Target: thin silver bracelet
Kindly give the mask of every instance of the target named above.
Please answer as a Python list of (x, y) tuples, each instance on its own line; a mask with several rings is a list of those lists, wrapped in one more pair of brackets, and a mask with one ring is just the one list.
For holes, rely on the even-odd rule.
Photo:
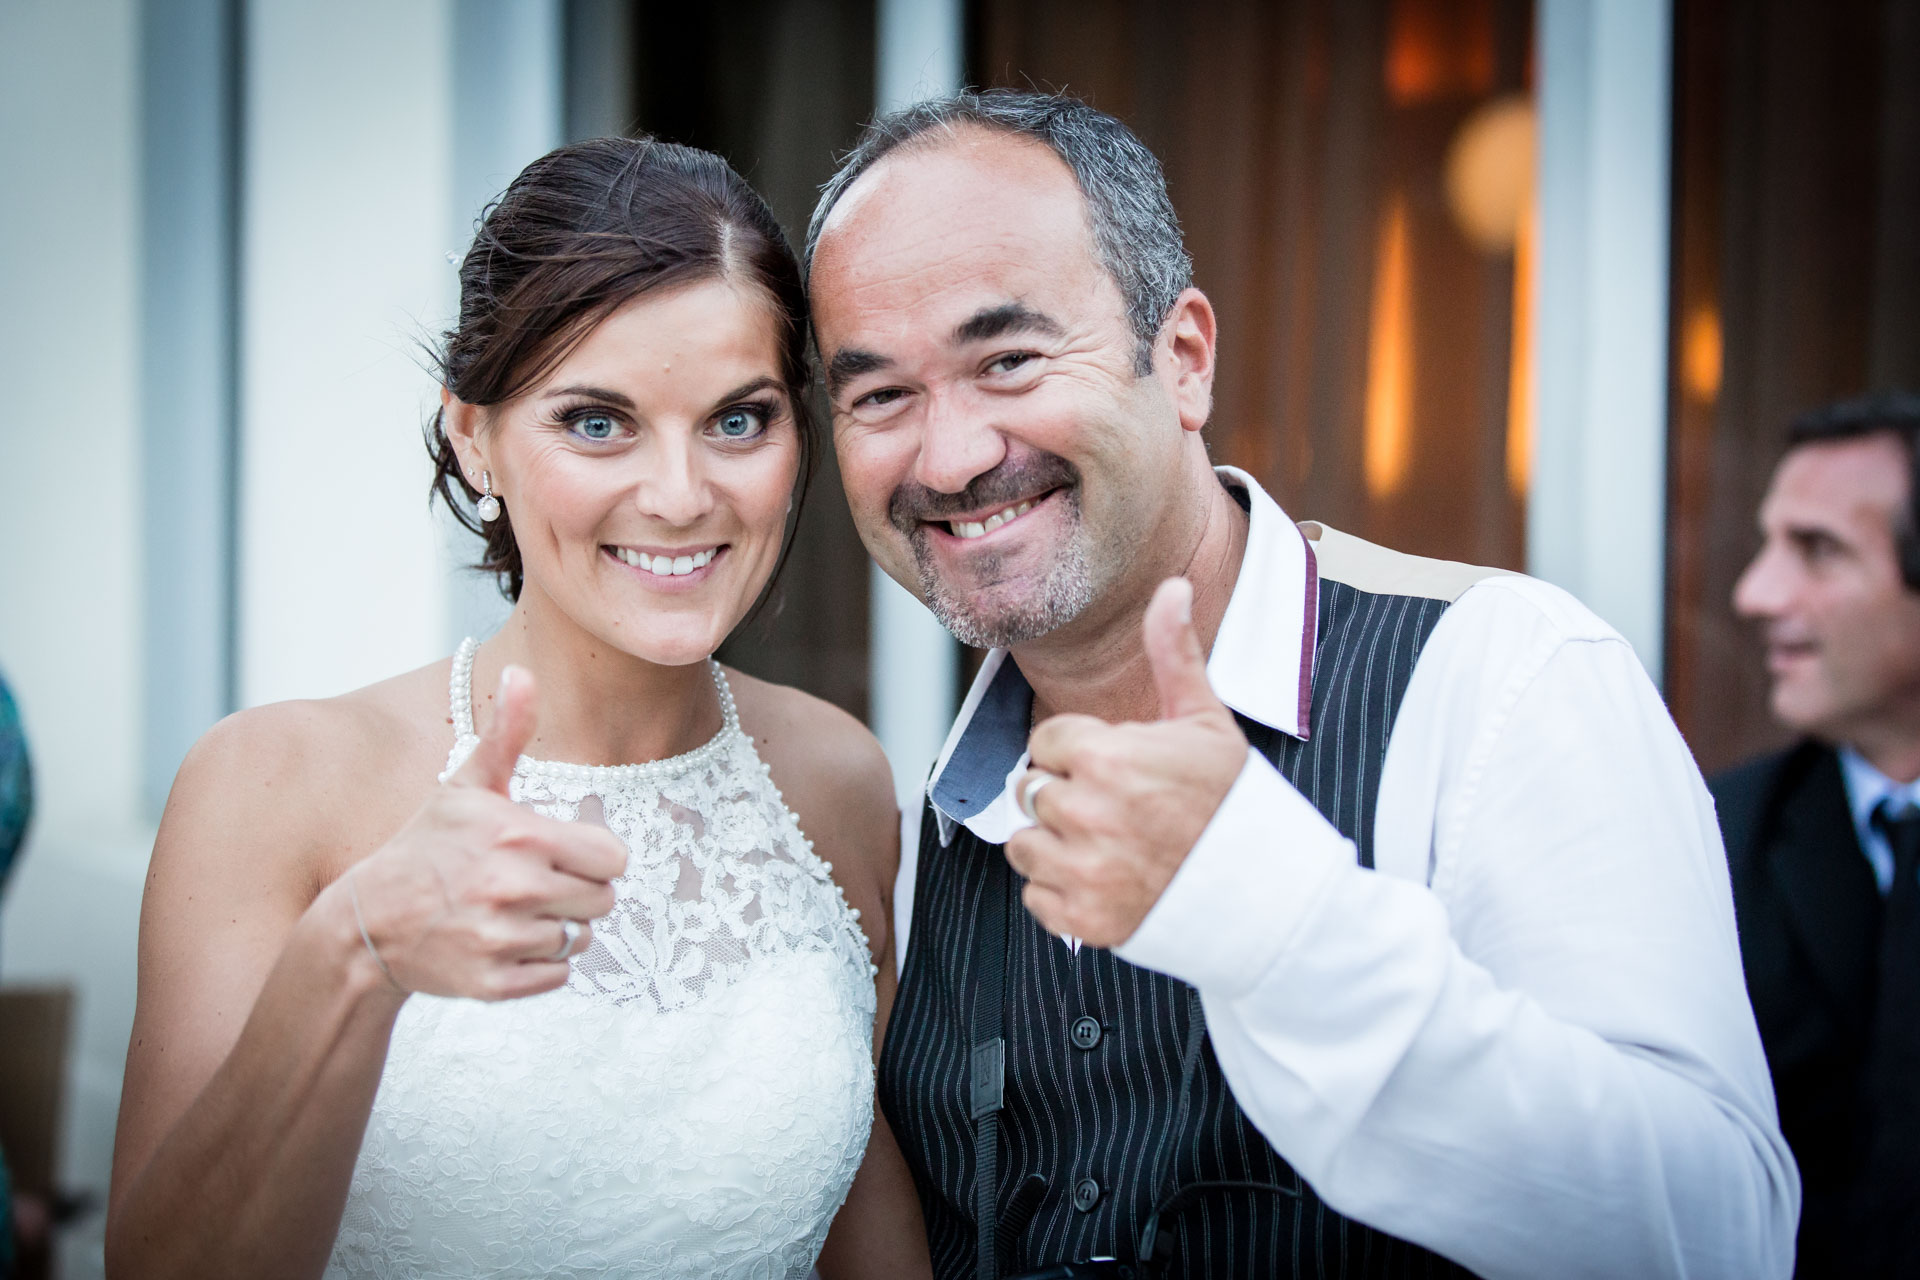
[(368, 951), (391, 985), (403, 994), (411, 994), (397, 980), (374, 946), (364, 922), (353, 876), (358, 864), (348, 869), (346, 876), (353, 913), (361, 937)]

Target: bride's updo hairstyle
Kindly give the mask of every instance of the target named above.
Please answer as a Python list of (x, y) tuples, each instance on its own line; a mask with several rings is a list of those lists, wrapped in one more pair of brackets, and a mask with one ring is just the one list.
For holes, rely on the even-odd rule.
[[(530, 389), (611, 313), (641, 295), (713, 279), (743, 284), (763, 295), (780, 344), (782, 372), (799, 432), (801, 466), (794, 506), (796, 520), (815, 463), (815, 429), (807, 402), (806, 304), (798, 266), (784, 233), (763, 200), (722, 158), (701, 150), (651, 139), (599, 138), (562, 147), (531, 163), (486, 211), (461, 266), (458, 326), (444, 334), (437, 361), (442, 382), (458, 399), (477, 406), (497, 406)], [(446, 502), (456, 521), (485, 540), (484, 554), (474, 567), (495, 574), (504, 595), (517, 602), (524, 578), (509, 507), (491, 522), (480, 522), (473, 506), (481, 494), (466, 479), (437, 410), (426, 427), (427, 447), (436, 467), (431, 493)]]

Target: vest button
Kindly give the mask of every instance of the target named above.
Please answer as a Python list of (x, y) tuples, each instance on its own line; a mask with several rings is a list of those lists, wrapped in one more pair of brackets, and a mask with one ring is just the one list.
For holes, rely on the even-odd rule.
[(1073, 1202), (1075, 1209), (1084, 1212), (1092, 1210), (1101, 1198), (1101, 1188), (1093, 1178), (1086, 1178), (1079, 1181), (1074, 1188)]
[(1089, 1016), (1078, 1017), (1071, 1025), (1070, 1034), (1073, 1045), (1082, 1050), (1091, 1050), (1099, 1044), (1103, 1036), (1103, 1029), (1097, 1020)]

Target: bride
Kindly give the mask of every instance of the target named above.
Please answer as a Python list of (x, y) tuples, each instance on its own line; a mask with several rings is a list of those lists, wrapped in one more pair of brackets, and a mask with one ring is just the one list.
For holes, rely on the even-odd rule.
[(114, 1275), (754, 1276), (913, 1276), (929, 1269), (911, 1178), (873, 1101), (873, 1056), (893, 996), (889, 905), (899, 849), (891, 782), (877, 744), (855, 720), (808, 696), (724, 669), (709, 658), (775, 573), (792, 500), (808, 468), (804, 298), (792, 253), (763, 202), (716, 156), (664, 143), (605, 139), (560, 149), (529, 166), (489, 212), (461, 269), (460, 318), (445, 340), (443, 409), (431, 427), (438, 491), (477, 532), (515, 607), (500, 633), (430, 666), (334, 699), (250, 709), (212, 729), (182, 765), (155, 844), (142, 912), (138, 1001), (115, 1152), (106, 1249)]

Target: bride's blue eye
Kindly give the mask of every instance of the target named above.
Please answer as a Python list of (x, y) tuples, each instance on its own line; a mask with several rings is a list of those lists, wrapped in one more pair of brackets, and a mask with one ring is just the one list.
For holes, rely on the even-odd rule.
[(618, 430), (617, 424), (608, 416), (601, 414), (588, 414), (574, 419), (571, 425), (574, 432), (586, 439), (596, 441), (605, 441), (614, 437)]
[(727, 410), (720, 414), (716, 421), (716, 431), (724, 438), (735, 440), (750, 439), (766, 430), (768, 413), (764, 409), (747, 406), (739, 406)]

